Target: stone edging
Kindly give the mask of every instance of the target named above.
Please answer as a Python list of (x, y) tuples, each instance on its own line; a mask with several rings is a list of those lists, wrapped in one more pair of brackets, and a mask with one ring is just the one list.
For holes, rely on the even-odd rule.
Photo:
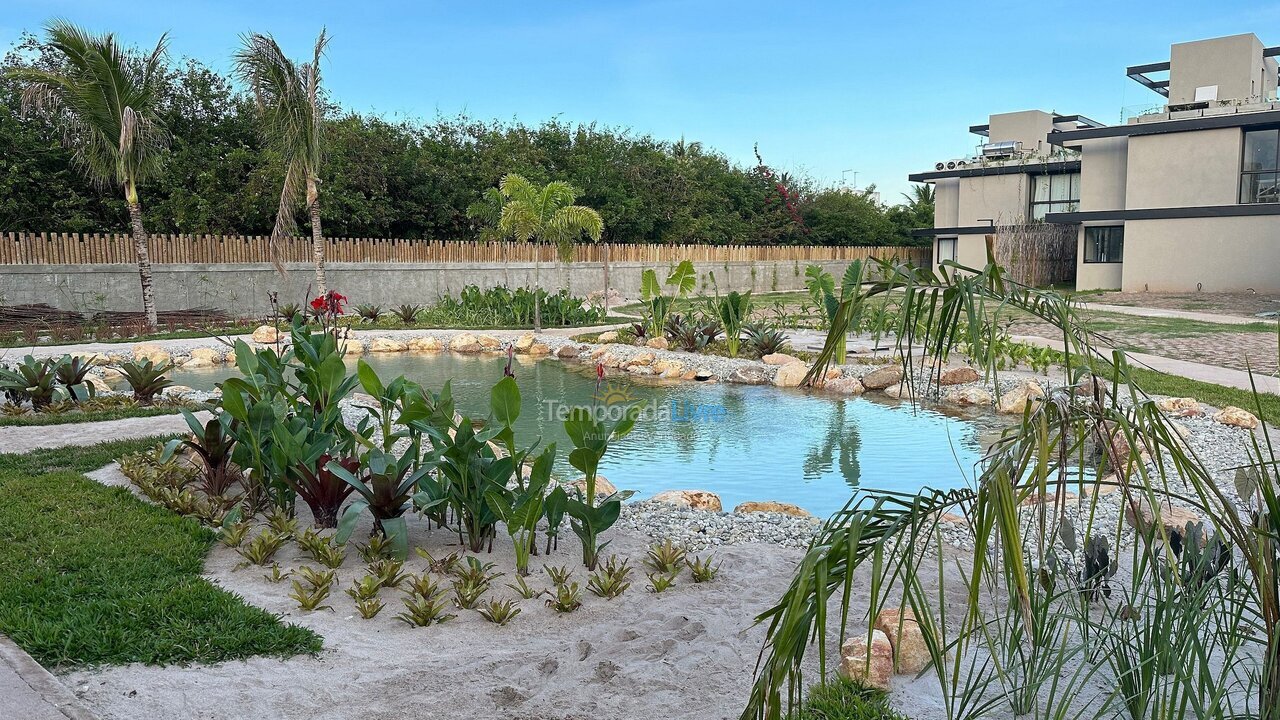
[[(96, 716), (86, 709), (69, 689), (6, 636), (0, 634), (0, 664), (12, 670), (22, 682), (28, 686), (33, 694), (39, 697), (42, 703), (69, 720), (98, 720)], [(9, 710), (30, 709), (22, 698), (5, 698), (4, 701)], [(4, 672), (4, 668), (0, 666), (0, 672)]]

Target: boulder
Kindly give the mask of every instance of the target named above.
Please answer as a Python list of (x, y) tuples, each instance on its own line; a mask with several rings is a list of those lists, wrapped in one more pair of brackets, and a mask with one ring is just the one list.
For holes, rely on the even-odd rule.
[(163, 397), (171, 397), (180, 398), (188, 396), (196, 392), (194, 389), (188, 386), (182, 385), (173, 385), (166, 388), (162, 392)]
[(611, 330), (600, 333), (597, 337), (597, 342), (602, 343), (611, 343), (618, 340), (619, 334), (617, 331)]
[(579, 347), (574, 345), (563, 345), (556, 351), (555, 355), (561, 359), (577, 359), (579, 356), (581, 351)]
[(987, 407), (993, 403), (993, 398), (990, 392), (980, 387), (969, 387), (967, 388), (958, 388), (950, 390), (942, 397), (942, 401), (946, 403), (961, 406), (976, 406)]
[(100, 394), (111, 392), (111, 388), (103, 378), (97, 375), (90, 374), (85, 376), (84, 383), (92, 387), (95, 393)]
[(215, 363), (206, 358), (192, 356), (180, 365), (184, 369), (192, 369), (207, 368), (215, 366)]
[(1000, 397), (998, 403), (998, 412), (1002, 414), (1022, 414), (1028, 406), (1033, 412), (1038, 406), (1039, 401), (1045, 397), (1045, 393), (1042, 387), (1036, 382), (1032, 380), (1028, 380), (1014, 388), (1003, 393)]
[(266, 325), (261, 325), (254, 330), (251, 336), (252, 342), (263, 344), (273, 344), (280, 340), (283, 334), (274, 326)]
[(692, 379), (699, 382), (715, 382), (718, 378), (711, 370), (703, 368), (699, 368), (692, 372), (694, 373)]
[(338, 343), (339, 348), (345, 355), (362, 355), (365, 351), (365, 345), (361, 340), (354, 338), (341, 338)]
[(919, 625), (912, 611), (908, 608), (901, 611), (895, 609), (883, 610), (877, 615), (874, 625), (875, 629), (885, 634), (888, 638), (893, 649), (895, 669), (898, 673), (916, 675), (927, 667), (931, 661), (928, 648)]
[(1186, 417), (1197, 416), (1202, 413), (1199, 403), (1195, 398), (1185, 397), (1183, 398), (1168, 398), (1157, 401), (1156, 406), (1163, 411), (1175, 417)]
[(779, 367), (773, 378), (773, 385), (780, 387), (798, 387), (801, 383), (808, 372), (809, 368), (803, 361), (796, 361)]
[(655, 375), (654, 371), (652, 367), (647, 365), (630, 365), (625, 367), (625, 369), (628, 373), (640, 375)]
[(865, 634), (859, 634), (846, 640), (841, 647), (841, 658), (839, 672), (843, 677), (863, 685), (887, 691), (894, 671), (893, 648), (888, 636), (880, 630), (872, 630), (870, 644)]
[(1221, 424), (1248, 429), (1256, 429), (1259, 425), (1259, 419), (1251, 413), (1241, 408), (1232, 406), (1228, 406), (1212, 416), (1213, 420)]
[(589, 355), (591, 359), (598, 359), (603, 356), (609, 353), (608, 348), (604, 347), (598, 347), (591, 351)]
[(669, 378), (680, 377), (684, 371), (684, 367), (683, 363), (673, 360), (664, 360), (657, 360), (652, 366), (654, 373), (663, 377)]
[(943, 386), (961, 385), (976, 382), (981, 378), (980, 374), (974, 369), (970, 367), (962, 367), (944, 371), (939, 375), (938, 385)]
[(888, 366), (875, 370), (861, 378), (862, 385), (868, 390), (882, 390), (891, 386), (901, 383), (903, 376), (902, 368), (896, 366)]
[(664, 337), (655, 337), (650, 339), (645, 343), (647, 347), (663, 350), (667, 350), (669, 347), (669, 341)]
[(409, 351), (424, 353), (436, 353), (441, 351), (445, 348), (438, 338), (432, 336), (414, 337), (409, 341), (407, 347)]
[(368, 349), (370, 353), (398, 353), (408, 351), (408, 344), (402, 341), (384, 337), (379, 337), (371, 340)]
[(237, 357), (235, 351), (230, 351), (226, 353), (224, 360), (226, 364), (234, 366), (237, 361)]
[(886, 396), (894, 398), (908, 400), (914, 398), (913, 389), (907, 383), (900, 383), (883, 389), (882, 391)]
[(712, 492), (697, 490), (668, 490), (656, 494), (650, 499), (654, 501), (699, 510), (722, 512), (722, 504), (718, 495)]
[(827, 380), (824, 385), (824, 389), (829, 392), (846, 395), (860, 395), (866, 390), (858, 378), (850, 377), (839, 377)]
[(123, 374), (118, 369), (111, 367), (105, 367), (101, 369), (101, 375), (102, 379), (108, 382), (117, 381), (123, 379)]
[(526, 354), (532, 357), (537, 357), (549, 355), (551, 351), (550, 347), (543, 343), (538, 343), (536, 342), (530, 346)]
[(774, 353), (765, 355), (760, 359), (767, 365), (784, 366), (793, 362), (799, 362), (799, 359), (784, 353)]
[[(1175, 532), (1182, 534), (1188, 524), (1198, 524), (1203, 521), (1195, 511), (1161, 502), (1158, 507), (1160, 522), (1166, 532), (1171, 533)], [(1155, 521), (1155, 514), (1146, 498), (1141, 498), (1136, 501), (1136, 509), (1134, 502), (1123, 502), (1125, 519), (1127, 523), (1141, 533), (1146, 533)]]
[(224, 360), (223, 354), (217, 350), (212, 348), (197, 348), (190, 351), (190, 356), (191, 360), (206, 360), (212, 365), (216, 365), (221, 364)]
[(480, 352), (484, 349), (479, 340), (474, 334), (464, 332), (454, 336), (449, 343), (449, 349), (454, 352), (465, 353), (476, 353)]
[(736, 514), (759, 513), (777, 513), (797, 517), (812, 517), (811, 513), (794, 504), (772, 501), (747, 501), (736, 506), (733, 511)]
[(158, 345), (149, 343), (141, 343), (133, 346), (132, 351), (132, 356), (135, 361), (149, 360), (156, 365), (169, 362), (173, 359), (169, 352)]
[(71, 356), (74, 359), (79, 359), (84, 365), (93, 366), (104, 366), (111, 362), (109, 356), (97, 353), (72, 353)]
[(371, 407), (376, 408), (380, 407), (379, 401), (371, 395), (366, 393), (357, 391), (350, 394), (350, 398), (351, 402), (356, 405), (362, 407)]
[(749, 366), (736, 368), (726, 377), (726, 382), (739, 384), (754, 385), (763, 385), (771, 383), (762, 368)]
[(636, 366), (650, 366), (655, 362), (656, 356), (653, 352), (647, 351), (643, 351), (622, 362), (622, 367), (629, 368)]
[[(597, 475), (595, 486), (596, 496), (608, 496), (617, 492), (615, 485), (605, 477), (601, 475)], [(576, 488), (585, 494), (586, 490), (586, 478), (583, 477), (567, 485), (568, 488)]]
[(526, 353), (535, 343), (535, 336), (531, 333), (525, 333), (516, 339), (513, 344), (513, 348), (516, 353)]
[(598, 358), (597, 362), (604, 367), (607, 368), (613, 369), (621, 367), (623, 363), (621, 359), (611, 353), (606, 352)]
[(501, 340), (491, 335), (480, 335), (476, 337), (478, 342), (484, 352), (500, 352), (504, 349)]

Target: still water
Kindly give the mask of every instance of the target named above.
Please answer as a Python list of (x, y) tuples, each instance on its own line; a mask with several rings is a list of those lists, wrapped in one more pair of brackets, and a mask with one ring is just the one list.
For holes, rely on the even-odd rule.
[[(667, 489), (700, 489), (719, 493), (726, 510), (745, 500), (773, 500), (793, 503), (823, 517), (839, 509), (859, 487), (914, 492), (925, 486), (951, 488), (968, 485), (980, 455), (980, 434), (990, 430), (990, 420), (950, 416), (895, 401), (836, 397), (797, 390), (727, 384), (657, 383), (625, 374), (611, 375), (598, 388), (592, 367), (551, 361), (515, 363), (515, 376), (522, 393), (522, 413), (516, 429), (518, 443), (526, 446), (537, 439), (558, 444), (557, 474), (566, 478), (579, 476), (566, 460), (572, 446), (557, 417), (561, 407), (600, 405), (621, 400), (639, 403), (647, 412), (630, 435), (610, 447), (600, 472), (621, 489), (635, 490), (639, 499)], [(459, 413), (487, 417), (490, 387), (501, 378), (505, 357), (440, 354), (433, 355), (399, 354), (365, 358), (385, 381), (402, 374), (436, 391), (450, 379)], [(205, 390), (236, 372), (232, 367), (173, 372), (174, 382)]]

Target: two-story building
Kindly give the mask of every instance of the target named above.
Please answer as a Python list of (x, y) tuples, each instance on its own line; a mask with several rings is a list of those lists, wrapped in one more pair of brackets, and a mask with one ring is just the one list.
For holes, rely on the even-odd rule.
[(934, 237), (936, 263), (950, 259), (979, 267), (985, 259), (985, 238), (994, 227), (1044, 221), (1076, 235), (1076, 287), (1160, 291), (1280, 291), (1280, 103), (1276, 103), (1278, 47), (1266, 48), (1255, 35), (1247, 34), (1173, 45), (1169, 61), (1129, 67), (1126, 74), (1165, 99), (1160, 106), (1112, 127), (1080, 117), (1029, 111), (991, 116), (989, 124), (969, 128), (985, 138), (972, 157), (938, 163), (934, 171), (910, 175), (911, 180), (936, 184), (935, 226), (916, 233)]

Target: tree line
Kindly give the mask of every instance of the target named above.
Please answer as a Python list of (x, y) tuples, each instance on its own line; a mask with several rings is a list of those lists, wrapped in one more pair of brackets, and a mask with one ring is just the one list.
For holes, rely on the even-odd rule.
[[(499, 237), (501, 230), (476, 208), (507, 173), (518, 173), (536, 185), (562, 180), (578, 190), (577, 203), (596, 210), (604, 221), (603, 240), (613, 242), (858, 245), (915, 244), (909, 229), (932, 225), (932, 197), (925, 188), (893, 206), (879, 202), (873, 194), (821, 187), (811, 180), (779, 172), (759, 158), (755, 165), (742, 167), (697, 142), (663, 140), (624, 129), (551, 120), (536, 125), (481, 120), (464, 116), (398, 120), (348, 110), (321, 94), (323, 151), (319, 158), (317, 204), (289, 204), (284, 226), (312, 233), (312, 217), (323, 217), (325, 235), (453, 240)], [(139, 181), (142, 219), (148, 232), (268, 235), (276, 228), (288, 171), (296, 164), (262, 132), (262, 116), (246, 78), (225, 76), (194, 59), (174, 61), (161, 57), (155, 85), (156, 119), (169, 138), (158, 168)], [(13, 70), (59, 71), (66, 60), (43, 39), (26, 33), (3, 57), (0, 83), (0, 231), (101, 232), (128, 230), (132, 222), (125, 194), (103, 191), (96, 180), (76, 168), (75, 146), (64, 142), (66, 129), (48, 116), (22, 111), (23, 86)]]

